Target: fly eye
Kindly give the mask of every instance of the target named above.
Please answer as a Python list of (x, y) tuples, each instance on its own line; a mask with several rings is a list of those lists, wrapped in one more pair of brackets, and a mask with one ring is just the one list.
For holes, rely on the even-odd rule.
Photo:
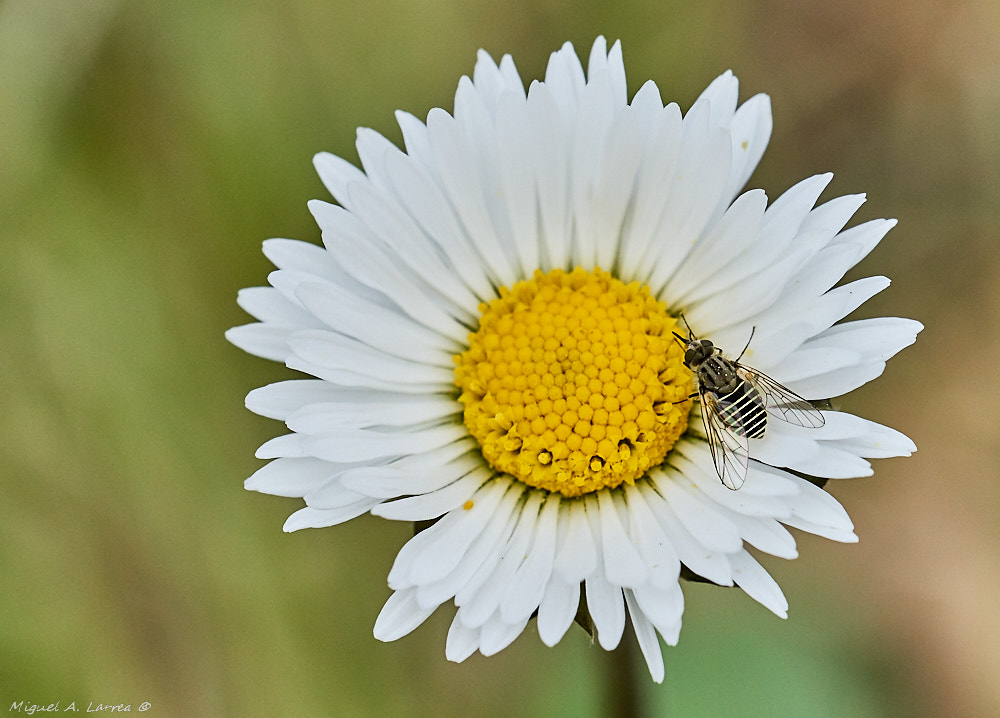
[(709, 349), (713, 348), (713, 344), (710, 340), (704, 339), (700, 341), (703, 348)]

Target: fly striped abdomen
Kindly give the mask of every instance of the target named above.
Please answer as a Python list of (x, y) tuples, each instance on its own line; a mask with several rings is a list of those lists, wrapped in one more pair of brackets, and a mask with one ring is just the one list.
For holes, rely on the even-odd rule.
[(762, 438), (765, 432), (767, 419), (767, 412), (762, 399), (755, 387), (745, 380), (741, 380), (734, 391), (719, 398), (720, 415), (726, 426), (736, 434), (755, 439)]

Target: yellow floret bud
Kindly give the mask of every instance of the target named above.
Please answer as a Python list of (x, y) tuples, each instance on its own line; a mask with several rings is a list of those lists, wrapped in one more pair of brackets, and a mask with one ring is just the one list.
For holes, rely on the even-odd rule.
[(644, 286), (635, 281), (627, 285), (598, 268), (591, 272), (578, 268), (572, 271), (536, 272), (533, 278), (500, 290), (500, 298), (482, 306), (478, 331), (469, 335), (469, 349), (456, 357), (455, 375), (467, 428), (480, 444), (484, 458), (495, 469), (531, 486), (573, 497), (639, 480), (649, 468), (659, 465), (686, 428), (690, 402), (682, 401), (692, 390), (692, 376), (683, 364), (683, 347), (671, 337), (677, 322)]

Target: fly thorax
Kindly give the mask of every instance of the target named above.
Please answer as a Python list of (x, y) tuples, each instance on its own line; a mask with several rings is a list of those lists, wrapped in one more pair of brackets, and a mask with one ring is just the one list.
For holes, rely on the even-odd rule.
[(733, 392), (738, 388), (742, 381), (736, 373), (736, 369), (734, 364), (720, 355), (709, 357), (698, 369), (698, 377), (700, 385), (706, 389), (714, 392), (719, 395), (723, 395)]

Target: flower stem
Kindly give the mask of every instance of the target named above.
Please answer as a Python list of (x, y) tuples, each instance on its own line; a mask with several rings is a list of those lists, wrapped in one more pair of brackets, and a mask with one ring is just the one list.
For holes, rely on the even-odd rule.
[(639, 662), (638, 644), (631, 630), (631, 622), (629, 621), (624, 635), (619, 645), (615, 650), (605, 653), (605, 673), (607, 684), (605, 699), (606, 705), (602, 715), (612, 718), (641, 718), (644, 712), (644, 704), (642, 696), (641, 672)]

